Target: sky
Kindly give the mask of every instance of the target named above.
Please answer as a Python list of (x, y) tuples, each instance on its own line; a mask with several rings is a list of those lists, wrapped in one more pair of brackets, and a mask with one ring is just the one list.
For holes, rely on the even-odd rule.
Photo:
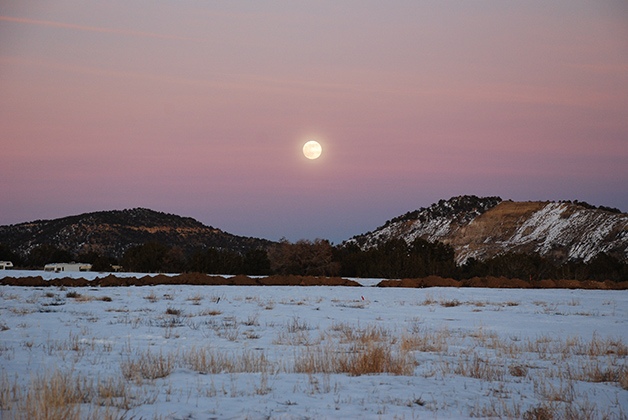
[[(470, 194), (522, 201), (575, 199), (628, 211), (628, 2), (600, 0), (508, 1), (500, 0), (398, 1), (309, 1), (107, 0), (19, 2), (0, 1), (0, 225), (68, 216), (86, 212), (141, 207), (190, 217), (233, 234), (271, 239), (329, 239), (333, 244), (377, 228), (388, 219), (454, 196)], [(313, 138), (324, 148), (320, 158), (311, 161), (302, 154), (302, 145)]]

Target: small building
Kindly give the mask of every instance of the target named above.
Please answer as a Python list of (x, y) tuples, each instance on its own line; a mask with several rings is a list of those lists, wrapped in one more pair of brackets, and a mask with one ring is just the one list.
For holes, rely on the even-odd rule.
[(92, 267), (92, 264), (86, 263), (77, 263), (74, 262), (70, 263), (54, 263), (46, 264), (43, 271), (52, 272), (81, 272), (90, 271)]
[(0, 261), (0, 270), (4, 270), (13, 268), (14, 267), (12, 262), (10, 261)]

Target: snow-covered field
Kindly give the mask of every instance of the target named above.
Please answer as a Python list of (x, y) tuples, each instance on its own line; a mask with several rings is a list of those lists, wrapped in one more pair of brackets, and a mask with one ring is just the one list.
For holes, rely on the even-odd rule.
[(440, 288), (423, 289), (330, 287), (168, 286), (102, 288), (35, 288), (0, 286), (0, 419), (10, 418), (248, 419), (394, 418), (417, 419), (515, 418), (532, 419), (625, 419), (628, 412), (628, 291), (591, 290), (535, 290)]

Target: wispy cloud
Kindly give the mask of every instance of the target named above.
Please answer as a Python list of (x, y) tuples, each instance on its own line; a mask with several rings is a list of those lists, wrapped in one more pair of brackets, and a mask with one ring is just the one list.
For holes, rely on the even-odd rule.
[(0, 21), (4, 21), (21, 23), (67, 29), (83, 31), (128, 35), (164, 39), (177, 40), (215, 43), (216, 41), (199, 38), (166, 35), (148, 32), (98, 27), (78, 25), (49, 21), (45, 21), (19, 18), (4, 16), (0, 16)]

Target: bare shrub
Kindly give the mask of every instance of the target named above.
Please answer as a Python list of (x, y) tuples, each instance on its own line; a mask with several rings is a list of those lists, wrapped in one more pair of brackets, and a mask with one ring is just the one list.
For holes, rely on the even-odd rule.
[(188, 301), (192, 302), (193, 305), (200, 305), (202, 300), (203, 300), (203, 296), (198, 292), (193, 296), (191, 296), (186, 299)]
[(168, 315), (173, 315), (178, 316), (182, 315), (182, 310), (171, 307), (168, 307), (165, 313)]
[(198, 315), (201, 316), (212, 316), (221, 315), (223, 312), (219, 310), (215, 309), (205, 309), (207, 310), (200, 311)]
[(155, 295), (154, 291), (151, 291), (148, 295), (143, 298), (149, 301), (149, 302), (154, 303), (158, 301), (158, 297)]
[(424, 300), (419, 304), (425, 306), (429, 306), (434, 304), (437, 303), (437, 302), (431, 293), (427, 293)]
[(241, 333), (239, 332), (237, 318), (234, 316), (230, 317), (223, 317), (221, 325), (214, 325), (214, 329), (219, 337), (223, 337), (231, 341), (236, 341)]
[(295, 333), (299, 331), (305, 331), (311, 329), (311, 328), (305, 320), (301, 320), (298, 316), (294, 316), (290, 321), (286, 323), (286, 328), (289, 333)]
[(518, 365), (513, 365), (509, 366), (509, 372), (511, 376), (516, 377), (526, 377), (528, 374), (528, 368), (524, 366), (520, 365), (516, 364)]
[(456, 299), (451, 299), (453, 300), (444, 300), (440, 302), (441, 306), (446, 307), (455, 307), (461, 305), (461, 302)]
[(246, 320), (241, 322), (243, 323), (241, 324), (248, 326), (258, 326), (259, 324), (258, 320), (259, 318), (259, 314), (257, 313), (249, 313), (249, 314)]

